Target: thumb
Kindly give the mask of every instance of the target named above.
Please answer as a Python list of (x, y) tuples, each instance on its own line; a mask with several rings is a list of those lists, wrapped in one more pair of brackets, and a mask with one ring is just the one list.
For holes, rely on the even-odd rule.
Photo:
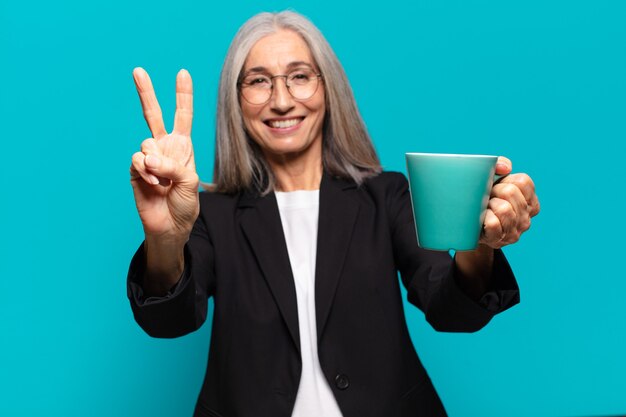
[(512, 170), (512, 163), (508, 158), (501, 156), (499, 156), (497, 161), (496, 164), (496, 168), (495, 173), (499, 175), (505, 175), (509, 174)]
[(146, 167), (149, 172), (159, 177), (169, 179), (177, 183), (189, 181), (197, 177), (196, 173), (187, 169), (175, 160), (164, 156), (157, 156), (153, 154), (147, 154), (144, 162)]

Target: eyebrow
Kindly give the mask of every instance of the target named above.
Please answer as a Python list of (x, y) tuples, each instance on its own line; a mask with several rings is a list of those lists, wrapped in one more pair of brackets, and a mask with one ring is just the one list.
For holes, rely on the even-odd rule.
[[(288, 64), (287, 65), (287, 70), (291, 70), (291, 69), (303, 66), (305, 66), (315, 70), (313, 66), (309, 63), (304, 61), (293, 61)], [(269, 72), (266, 67), (260, 66), (255, 67), (251, 68), (244, 72), (244, 76), (245, 75), (252, 73), (269, 73)]]

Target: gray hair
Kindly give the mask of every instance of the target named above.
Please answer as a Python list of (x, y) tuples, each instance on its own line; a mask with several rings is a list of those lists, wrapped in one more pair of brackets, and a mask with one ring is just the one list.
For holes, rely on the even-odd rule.
[(381, 170), (379, 159), (357, 107), (351, 87), (342, 66), (324, 36), (306, 17), (291, 11), (285, 11), (278, 13), (260, 13), (249, 19), (238, 31), (229, 48), (221, 73), (218, 94), (214, 175), (215, 191), (232, 194), (248, 188), (255, 188), (263, 194), (273, 191), (276, 185), (274, 176), (260, 148), (245, 132), (239, 97), (238, 82), (248, 54), (257, 41), (282, 29), (294, 31), (302, 37), (307, 44), (322, 76), (325, 91), (326, 109), (323, 125), (323, 137), (322, 141), (324, 170), (332, 175), (352, 180), (360, 185), (366, 178), (379, 174)]

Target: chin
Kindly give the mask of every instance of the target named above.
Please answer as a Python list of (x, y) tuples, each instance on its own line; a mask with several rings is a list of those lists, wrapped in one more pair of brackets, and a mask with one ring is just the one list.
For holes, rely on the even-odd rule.
[(303, 143), (302, 141), (295, 139), (272, 139), (271, 142), (266, 142), (270, 146), (262, 146), (265, 150), (271, 154), (280, 155), (282, 156), (290, 154), (300, 154), (305, 152), (313, 147), (315, 141)]

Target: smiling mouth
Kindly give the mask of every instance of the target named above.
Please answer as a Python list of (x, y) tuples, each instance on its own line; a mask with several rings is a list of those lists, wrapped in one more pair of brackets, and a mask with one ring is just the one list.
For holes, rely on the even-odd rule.
[(300, 118), (296, 118), (283, 120), (269, 120), (265, 122), (267, 125), (273, 128), (284, 129), (292, 127), (296, 125), (302, 121), (305, 118), (301, 117)]

